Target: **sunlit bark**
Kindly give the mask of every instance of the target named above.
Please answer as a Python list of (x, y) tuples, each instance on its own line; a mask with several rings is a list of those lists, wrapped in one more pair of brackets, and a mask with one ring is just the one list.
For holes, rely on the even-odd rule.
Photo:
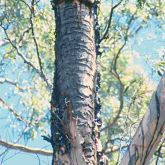
[(134, 136), (132, 141), (126, 154), (123, 158), (121, 162), (121, 165), (148, 165), (150, 160), (154, 153), (162, 137), (163, 133), (165, 129), (165, 73), (158, 86), (156, 91), (154, 93), (150, 102), (149, 108), (139, 125), (139, 126)]

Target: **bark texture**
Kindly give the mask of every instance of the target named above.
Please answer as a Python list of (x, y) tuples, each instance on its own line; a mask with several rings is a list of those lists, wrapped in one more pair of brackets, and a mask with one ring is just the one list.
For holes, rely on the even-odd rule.
[(55, 7), (54, 6), (56, 21), (56, 44), (55, 51), (56, 53), (54, 86), (52, 98), (51, 120), (52, 143), (54, 152), (53, 157), (53, 165), (60, 164), (64, 164), (83, 165), (87, 164), (92, 165), (97, 165), (96, 155), (95, 132), (94, 130), (95, 126), (94, 122), (95, 118), (94, 108), (95, 108), (94, 98), (95, 94), (96, 66), (96, 59), (95, 44), (92, 12), (89, 4), (81, 3), (77, 0), (72, 2), (63, 2), (57, 3)]
[(147, 111), (142, 120), (137, 130), (129, 147), (128, 151), (124, 157), (121, 162), (121, 165), (149, 165), (150, 162), (149, 162), (155, 151), (160, 141), (165, 130), (165, 74), (164, 74), (156, 90), (151, 99), (148, 111)]

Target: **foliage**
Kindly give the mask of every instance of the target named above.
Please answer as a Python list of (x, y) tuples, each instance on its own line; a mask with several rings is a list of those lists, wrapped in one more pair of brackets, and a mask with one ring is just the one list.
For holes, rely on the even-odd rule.
[[(112, 9), (114, 5), (113, 3), (108, 11), (113, 12), (113, 15), (110, 28), (106, 38), (101, 45), (102, 57), (100, 58), (99, 65), (102, 77), (100, 94), (102, 102), (102, 115), (104, 123), (102, 130), (103, 134), (102, 139), (104, 146), (105, 153), (109, 156), (111, 164), (116, 164), (116, 160), (120, 160), (124, 151), (125, 151), (142, 117), (147, 109), (151, 95), (155, 88), (157, 76), (154, 73), (153, 79), (149, 78), (150, 71), (144, 66), (142, 64), (143, 56), (135, 50), (133, 50), (132, 41), (136, 36), (138, 37), (143, 29), (149, 28), (154, 19), (159, 22), (156, 26), (162, 33), (164, 21), (162, 15), (165, 11), (161, 11), (162, 7), (159, 2), (158, 4), (148, 3), (144, 4), (142, 8), (138, 8), (135, 3), (129, 3), (127, 2), (122, 4), (114, 11)], [(157, 52), (161, 51), (160, 56), (151, 54), (147, 56), (150, 60), (146, 59), (146, 62), (149, 66), (151, 70), (163, 73), (164, 68), (164, 57), (163, 48), (162, 51), (158, 48)], [(100, 15), (101, 32), (104, 34), (106, 22), (109, 21), (105, 15), (107, 15), (108, 5), (101, 4)], [(155, 11), (159, 11), (159, 15), (156, 15), (153, 11), (153, 5)], [(139, 57), (141, 63), (137, 63)], [(157, 159), (154, 157), (153, 162)]]

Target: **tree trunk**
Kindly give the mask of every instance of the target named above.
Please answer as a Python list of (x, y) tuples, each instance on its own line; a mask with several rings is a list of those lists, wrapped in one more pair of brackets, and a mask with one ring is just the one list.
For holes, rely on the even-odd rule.
[(148, 165), (150, 160), (154, 153), (162, 137), (165, 127), (165, 73), (158, 86), (156, 91), (153, 95), (149, 106), (149, 109), (144, 116), (135, 134), (127, 152), (121, 162), (121, 165)]
[(94, 122), (95, 118), (94, 108), (95, 108), (94, 98), (95, 94), (96, 60), (95, 43), (92, 11), (91, 10), (91, 3), (87, 0), (86, 3), (75, 1), (71, 1), (61, 1), (52, 6), (55, 11), (56, 23), (56, 42), (55, 51), (56, 55), (55, 68), (54, 83), (51, 106), (51, 129), (53, 152), (54, 150), (52, 165), (62, 164), (73, 165), (84, 165), (86, 164), (93, 165), (97, 164), (95, 130), (95, 126)]

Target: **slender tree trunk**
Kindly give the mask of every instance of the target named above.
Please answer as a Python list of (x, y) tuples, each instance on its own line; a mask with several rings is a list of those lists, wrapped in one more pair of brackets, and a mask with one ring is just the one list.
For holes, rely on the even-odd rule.
[(56, 44), (55, 51), (56, 55), (55, 68), (54, 85), (52, 97), (51, 118), (51, 124), (52, 144), (54, 152), (52, 165), (62, 164), (73, 165), (83, 165), (87, 164), (92, 165), (97, 165), (97, 160), (96, 151), (95, 126), (94, 122), (95, 118), (94, 108), (95, 108), (94, 98), (95, 94), (96, 61), (95, 42), (94, 35), (93, 18), (91, 8), (91, 2), (86, 1), (86, 3), (75, 1), (71, 1), (60, 1), (52, 6), (55, 11), (56, 23)]
[(148, 165), (150, 160), (154, 153), (162, 137), (163, 133), (165, 130), (165, 74), (164, 74), (157, 88), (157, 89), (153, 95), (149, 106), (149, 109), (144, 116), (135, 134), (127, 152), (121, 162), (121, 165)]

